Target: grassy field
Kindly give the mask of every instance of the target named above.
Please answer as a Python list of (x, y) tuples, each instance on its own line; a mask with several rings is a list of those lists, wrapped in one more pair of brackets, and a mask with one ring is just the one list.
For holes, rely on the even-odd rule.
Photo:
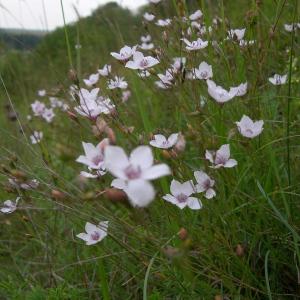
[[(300, 299), (300, 116), (299, 28), (288, 32), (283, 25), (300, 22), (300, 5), (297, 0), (233, 1), (205, 1), (163, 0), (157, 5), (150, 4), (135, 16), (113, 4), (108, 4), (89, 17), (48, 34), (32, 52), (5, 51), (0, 57), (0, 127), (1, 201), (20, 199), (16, 210), (10, 214), (0, 213), (0, 299), (142, 299), (146, 300), (171, 299)], [(87, 169), (75, 160), (83, 153), (82, 142), (97, 144), (106, 137), (129, 153), (139, 145), (148, 145), (154, 134), (168, 135), (180, 132), (187, 145), (164, 150), (152, 147), (155, 162), (169, 165), (172, 174), (152, 181), (157, 195), (147, 207), (133, 207), (122, 191), (110, 188), (114, 177), (110, 172), (97, 179), (84, 179), (78, 175)], [(112, 64), (112, 72), (108, 78), (101, 76), (95, 87), (99, 87), (101, 95), (109, 97), (116, 107), (114, 113), (101, 115), (96, 119), (86, 118), (75, 111), (80, 93), (72, 100), (69, 87), (74, 84), (76, 89), (87, 88), (83, 81), (105, 64)], [(215, 182), (216, 197), (207, 200), (202, 192), (194, 194), (202, 203), (202, 209), (180, 208), (164, 200), (163, 196), (169, 193), (172, 179), (184, 182), (194, 178), (193, 172), (203, 169)], [(149, 69), (150, 77), (143, 78), (110, 55), (126, 45), (131, 47), (140, 43), (140, 36), (151, 35), (155, 48), (143, 53), (158, 59), (160, 63)], [(204, 61), (212, 66), (214, 82), (227, 89), (248, 82), (247, 93), (220, 105), (209, 93), (206, 81), (188, 79), (190, 71)], [(206, 48), (188, 52), (182, 38), (192, 41), (199, 37), (195, 27), (188, 33), (191, 21), (183, 21), (200, 8), (203, 14), (199, 22), (208, 29), (200, 37), (209, 44)], [(106, 238), (90, 247), (75, 235), (84, 232), (86, 222), (97, 223), (108, 220), (109, 224)], [(34, 116), (30, 105), (37, 99), (50, 107), (49, 97), (57, 97), (70, 107), (65, 111), (55, 107), (55, 116), (49, 124), (41, 117)], [(230, 144), (231, 157), (238, 162), (234, 168), (211, 168), (211, 163), (205, 157), (206, 150), (216, 150), (225, 144)], [(262, 133), (253, 138), (247, 138), (240, 133), (235, 122), (240, 121), (243, 115), (265, 122)], [(186, 63), (173, 77), (167, 89), (157, 88), (158, 74), (164, 74), (176, 57), (186, 57)], [(115, 76), (125, 76), (131, 96), (126, 102), (122, 101), (122, 89), (107, 89), (107, 80)], [(161, 27), (143, 20), (143, 12), (151, 12), (159, 19), (172, 18), (171, 26)], [(228, 39), (228, 30), (246, 28), (244, 40), (255, 42), (241, 47), (237, 36)], [(28, 190), (10, 185), (8, 179), (16, 179), (22, 183), (35, 179), (40, 182), (37, 188)], [(286, 84), (274, 85), (267, 79), (275, 74), (287, 74)], [(30, 137), (35, 130), (44, 132), (40, 143), (32, 144)], [(46, 89), (46, 96), (39, 97), (36, 91)], [(106, 122), (105, 130), (98, 129)]]

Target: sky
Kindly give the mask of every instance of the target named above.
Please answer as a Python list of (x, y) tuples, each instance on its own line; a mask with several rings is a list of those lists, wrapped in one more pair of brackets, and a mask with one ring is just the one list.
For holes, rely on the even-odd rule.
[[(10, 28), (31, 29), (50, 30), (63, 25), (63, 20), (62, 16), (60, 0), (0, 0), (0, 28)], [(116, 2), (123, 6), (134, 10), (135, 9), (149, 2), (146, 0), (63, 0), (63, 4), (67, 23), (70, 22), (76, 21), (77, 17), (74, 8), (75, 5), (81, 17), (90, 15), (92, 11), (100, 5), (110, 2)]]

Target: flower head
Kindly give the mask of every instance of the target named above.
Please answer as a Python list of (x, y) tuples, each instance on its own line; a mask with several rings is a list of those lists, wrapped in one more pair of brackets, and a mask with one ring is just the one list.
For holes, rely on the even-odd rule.
[(215, 82), (211, 80), (207, 80), (208, 90), (209, 95), (219, 103), (223, 103), (227, 102), (237, 95), (237, 91), (236, 89), (228, 91), (223, 88), (224, 87), (218, 86), (217, 86)]
[(200, 200), (194, 197), (190, 196), (195, 193), (195, 188), (192, 181), (187, 181), (183, 183), (181, 183), (173, 179), (170, 188), (171, 194), (166, 194), (168, 195), (163, 196), (163, 199), (177, 206), (181, 209), (188, 207), (194, 210), (197, 210), (202, 208), (202, 204)]
[(216, 196), (216, 193), (213, 188), (215, 181), (210, 178), (205, 172), (201, 171), (195, 171), (194, 174), (195, 180), (196, 178), (197, 183), (195, 186), (197, 192), (200, 193), (205, 192), (205, 197), (208, 199), (210, 199)]
[(205, 156), (207, 160), (209, 160), (213, 165), (210, 167), (215, 169), (223, 167), (226, 168), (231, 168), (237, 165), (237, 161), (235, 159), (231, 159), (230, 156), (230, 148), (229, 144), (224, 144), (216, 151), (212, 151), (206, 150)]
[(111, 73), (111, 65), (107, 65), (106, 63), (102, 69), (98, 69), (98, 72), (101, 76), (106, 77)]
[(54, 114), (53, 108), (45, 108), (44, 113), (43, 111), (42, 117), (45, 121), (46, 119), (46, 122), (51, 123), (54, 117), (55, 117), (55, 112)]
[(99, 242), (104, 239), (107, 235), (108, 223), (108, 221), (104, 221), (102, 222), (101, 222), (97, 225), (87, 222), (85, 226), (85, 229), (86, 233), (80, 233), (76, 236), (79, 238), (85, 241), (86, 243), (86, 245), (93, 245)]
[(166, 27), (170, 25), (171, 25), (171, 19), (167, 19), (163, 20), (164, 19), (159, 19), (155, 24), (158, 26), (162, 27)]
[(117, 178), (112, 182), (112, 186), (124, 190), (133, 206), (139, 206), (141, 207), (146, 206), (154, 199), (155, 193), (153, 186), (148, 181), (170, 174), (170, 168), (165, 164), (153, 165), (154, 161), (153, 155), (150, 147), (146, 146), (140, 146), (132, 151), (129, 157), (126, 154), (122, 148), (115, 146), (107, 146), (105, 149), (105, 166), (108, 171)]
[(248, 84), (246, 81), (245, 83), (241, 83), (239, 86), (235, 87), (231, 87), (229, 93), (233, 93), (232, 94), (236, 93), (236, 96), (240, 96), (240, 97), (245, 95), (247, 92)]
[(31, 104), (31, 107), (34, 114), (34, 116), (42, 116), (43, 113), (46, 108), (45, 104), (37, 100), (35, 102)]
[(84, 83), (89, 87), (90, 87), (96, 84), (99, 80), (99, 73), (95, 73), (97, 74), (91, 74), (88, 79), (83, 79)]
[(112, 79), (108, 81), (108, 89), (115, 89), (117, 88), (122, 89), (126, 89), (128, 87), (128, 83), (124, 80), (124, 77), (121, 77), (115, 76), (114, 80)]
[(4, 201), (3, 205), (0, 209), (0, 212), (7, 214), (9, 214), (15, 211), (17, 208), (18, 203), (20, 199), (20, 197), (19, 197), (14, 201), (16, 202), (14, 202), (10, 200), (8, 200)]
[(239, 132), (245, 137), (249, 138), (253, 138), (259, 135), (260, 135), (263, 130), (264, 121), (262, 120), (257, 121), (253, 121), (248, 117), (249, 116), (243, 115), (242, 119), (238, 122), (236, 122)]
[(39, 131), (34, 131), (32, 135), (30, 137), (32, 145), (33, 144), (41, 143), (39, 142), (42, 140), (43, 136), (43, 132)]
[(128, 61), (133, 54), (134, 54), (136, 50), (136, 46), (132, 47), (132, 48), (128, 46), (124, 46), (120, 51), (119, 53), (113, 52), (111, 52), (111, 55), (118, 60), (123, 61)]
[(144, 13), (143, 17), (146, 21), (150, 22), (154, 20), (155, 19), (155, 15), (151, 14), (147, 12), (145, 13)]
[(203, 16), (203, 14), (201, 10), (198, 10), (196, 11), (192, 14), (189, 16), (189, 18), (191, 21), (195, 21), (199, 19)]
[(275, 74), (274, 76), (269, 78), (269, 82), (270, 82), (274, 85), (282, 85), (286, 83), (287, 79), (287, 74), (283, 75)]
[(192, 78), (195, 79), (201, 79), (206, 80), (213, 77), (213, 75), (212, 66), (208, 64), (204, 61), (202, 62), (201, 62), (198, 69), (196, 68), (193, 69), (191, 73)]
[(178, 139), (178, 133), (174, 133), (169, 136), (168, 139), (163, 135), (161, 134), (154, 135), (154, 140), (152, 140), (150, 141), (150, 145), (157, 148), (166, 149), (172, 148), (176, 143)]
[(126, 63), (125, 67), (132, 69), (139, 70), (144, 70), (150, 68), (159, 63), (159, 61), (155, 58), (151, 56), (144, 56), (142, 52), (136, 51), (133, 56), (133, 60)]
[(242, 29), (234, 29), (234, 30), (232, 29), (228, 31), (228, 38), (230, 39), (237, 40), (239, 41), (243, 39), (245, 34), (246, 29), (244, 28)]
[(204, 41), (200, 38), (199, 38), (196, 40), (191, 42), (188, 40), (184, 38), (183, 41), (186, 45), (186, 50), (191, 51), (193, 51), (205, 48), (208, 46), (208, 41)]

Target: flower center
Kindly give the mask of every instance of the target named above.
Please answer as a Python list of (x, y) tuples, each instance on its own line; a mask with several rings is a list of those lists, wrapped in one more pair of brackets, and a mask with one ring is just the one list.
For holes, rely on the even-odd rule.
[(91, 235), (91, 239), (95, 241), (99, 240), (100, 236), (100, 234), (96, 231), (94, 231)]
[(204, 71), (200, 73), (202, 78), (206, 78), (208, 75), (209, 74), (205, 71)]
[(131, 180), (140, 178), (142, 172), (140, 167), (139, 166), (135, 167), (131, 165), (129, 165), (125, 170), (125, 174), (128, 179)]
[(144, 59), (141, 60), (140, 65), (142, 67), (147, 67), (148, 65), (148, 60), (144, 58)]
[(97, 155), (94, 157), (92, 159), (93, 164), (97, 165), (101, 162), (103, 162), (103, 156), (99, 154), (100, 155)]
[(182, 203), (187, 201), (188, 197), (189, 196), (185, 196), (187, 195), (180, 193), (182, 194), (180, 194), (176, 197), (178, 201), (178, 202)]
[(216, 165), (220, 165), (218, 164), (224, 165), (226, 162), (227, 161), (225, 157), (221, 156), (217, 156), (219, 157), (216, 157), (215, 162)]

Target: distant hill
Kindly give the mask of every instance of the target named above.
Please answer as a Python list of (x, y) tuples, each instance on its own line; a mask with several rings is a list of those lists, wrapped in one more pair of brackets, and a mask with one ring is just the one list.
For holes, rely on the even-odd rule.
[(34, 30), (12, 29), (0, 29), (0, 44), (2, 49), (3, 47), (7, 50), (11, 49), (22, 50), (29, 50), (35, 48), (41, 40), (46, 33), (44, 31)]

